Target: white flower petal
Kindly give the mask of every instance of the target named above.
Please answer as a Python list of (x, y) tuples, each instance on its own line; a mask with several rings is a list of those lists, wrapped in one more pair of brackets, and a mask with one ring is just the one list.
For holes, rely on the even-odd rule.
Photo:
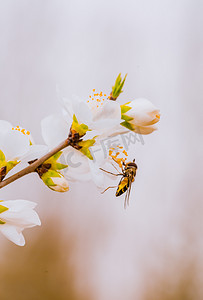
[(46, 154), (49, 150), (48, 146), (44, 145), (31, 145), (29, 148), (29, 150), (25, 155), (21, 157), (21, 161), (24, 162), (33, 161), (31, 160), (37, 159), (41, 157)]
[(146, 135), (151, 133), (156, 130), (157, 130), (157, 127), (153, 125), (149, 126), (135, 126), (135, 127), (133, 131), (139, 134), (141, 134)]
[(2, 201), (1, 204), (2, 205), (8, 208), (9, 209), (1, 213), (0, 214), (0, 219), (6, 224), (0, 224), (0, 231), (10, 240), (18, 245), (23, 246), (25, 243), (24, 238), (21, 232), (25, 228), (29, 228), (37, 225), (41, 225), (40, 219), (39, 218), (36, 212), (33, 210), (36, 205), (36, 203), (25, 200), (11, 200), (7, 201)]
[(25, 244), (25, 240), (21, 232), (21, 229), (16, 227), (9, 224), (0, 224), (0, 230), (5, 236), (7, 238), (14, 243), (19, 246), (24, 246)]
[(92, 118), (92, 116), (91, 111), (86, 103), (82, 102), (77, 102), (73, 104), (74, 113), (79, 123), (83, 123), (88, 126), (91, 126)]
[(108, 100), (94, 115), (93, 120), (94, 121), (102, 120), (107, 119), (121, 119), (121, 112), (120, 105), (116, 102), (109, 100)]
[(21, 132), (14, 130), (8, 131), (4, 138), (4, 142), (3, 140), (4, 145), (2, 145), (1, 149), (4, 153), (8, 161), (11, 160), (17, 160), (22, 156), (29, 150), (30, 144), (28, 136), (21, 133)]
[(51, 177), (52, 180), (54, 184), (56, 184), (55, 186), (51, 186), (49, 187), (55, 191), (60, 192), (65, 192), (69, 190), (69, 188), (68, 181), (62, 176), (60, 177)]
[(72, 120), (74, 113), (79, 123), (83, 123), (89, 126), (90, 126), (92, 119), (91, 111), (88, 105), (83, 101), (77, 97), (75, 96), (73, 96), (71, 100), (69, 99), (63, 98), (63, 106), (66, 112), (65, 117), (67, 117)]
[(63, 98), (62, 99), (61, 103), (63, 108), (64, 108), (65, 113), (63, 114), (66, 116), (71, 120), (73, 119), (74, 110), (73, 109), (72, 103), (73, 101), (69, 99)]
[(14, 212), (18, 212), (25, 209), (33, 209), (35, 208), (37, 204), (34, 202), (26, 200), (18, 199), (20, 200), (11, 200), (0, 202), (0, 205), (2, 202), (2, 205), (6, 207), (10, 210)]
[(71, 124), (68, 124), (64, 119), (62, 115), (51, 115), (42, 120), (41, 125), (42, 131), (42, 135), (45, 142), (48, 146), (48, 147), (52, 148), (52, 147), (56, 146), (62, 142), (67, 138), (68, 138), (69, 133)]
[(79, 151), (71, 147), (68, 147), (63, 151), (64, 155), (65, 162), (68, 166), (69, 167), (64, 170), (64, 176), (69, 180), (76, 180), (87, 181), (91, 179), (90, 169), (88, 161), (89, 159)]
[(8, 122), (4, 120), (0, 120), (0, 133), (3, 134), (7, 133), (7, 132), (12, 130), (12, 125)]
[(40, 220), (37, 214), (34, 210), (26, 209), (22, 211), (14, 212), (9, 209), (10, 210), (5, 211), (0, 214), (0, 218), (4, 221), (6, 221), (6, 224), (16, 224), (16, 226), (19, 226), (25, 228), (29, 228), (37, 225), (40, 226), (41, 224)]
[(100, 167), (96, 164), (97, 163), (93, 161), (89, 161), (90, 169), (92, 177), (93, 182), (95, 183), (98, 188), (104, 188), (104, 173), (103, 171), (98, 168)]

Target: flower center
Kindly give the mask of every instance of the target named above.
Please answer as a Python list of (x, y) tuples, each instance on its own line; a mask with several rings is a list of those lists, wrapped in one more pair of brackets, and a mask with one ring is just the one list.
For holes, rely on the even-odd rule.
[(93, 88), (91, 96), (90, 94), (89, 96), (89, 100), (88, 98), (87, 103), (92, 110), (100, 108), (105, 102), (107, 99), (107, 95), (102, 92), (98, 93)]
[(20, 132), (24, 134), (25, 135), (30, 135), (30, 132), (25, 129), (21, 128), (23, 127), (15, 126), (17, 127), (13, 127), (12, 130), (15, 130)]
[(128, 154), (125, 149), (124, 150), (122, 146), (118, 146), (118, 145), (115, 147), (110, 148), (109, 152), (109, 156), (118, 164), (121, 169), (122, 167), (122, 163), (126, 163), (125, 162), (127, 159)]

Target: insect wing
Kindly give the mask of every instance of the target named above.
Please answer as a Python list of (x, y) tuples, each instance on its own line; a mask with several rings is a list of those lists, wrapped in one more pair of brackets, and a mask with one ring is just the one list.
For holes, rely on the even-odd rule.
[(131, 189), (133, 176), (129, 176), (131, 177), (128, 177), (129, 182), (128, 186), (129, 185), (125, 198), (124, 207), (125, 209), (128, 204), (129, 207), (129, 200)]

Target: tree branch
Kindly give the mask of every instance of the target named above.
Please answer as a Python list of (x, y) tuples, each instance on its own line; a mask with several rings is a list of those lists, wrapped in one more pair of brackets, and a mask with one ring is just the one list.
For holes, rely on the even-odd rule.
[(43, 163), (52, 156), (63, 149), (70, 145), (70, 143), (69, 139), (67, 139), (61, 143), (56, 147), (46, 154), (28, 166), (15, 174), (0, 182), (0, 189), (11, 183), (20, 178), (26, 175), (35, 171), (35, 169)]

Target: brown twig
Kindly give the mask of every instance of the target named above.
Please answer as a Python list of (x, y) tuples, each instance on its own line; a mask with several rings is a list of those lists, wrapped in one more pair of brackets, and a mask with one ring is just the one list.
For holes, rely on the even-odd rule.
[(70, 145), (71, 143), (69, 139), (67, 139), (61, 143), (56, 147), (46, 154), (40, 158), (38, 159), (28, 166), (15, 174), (0, 182), (0, 189), (11, 183), (20, 178), (26, 175), (35, 171), (35, 169), (45, 162), (45, 161), (58, 152)]

